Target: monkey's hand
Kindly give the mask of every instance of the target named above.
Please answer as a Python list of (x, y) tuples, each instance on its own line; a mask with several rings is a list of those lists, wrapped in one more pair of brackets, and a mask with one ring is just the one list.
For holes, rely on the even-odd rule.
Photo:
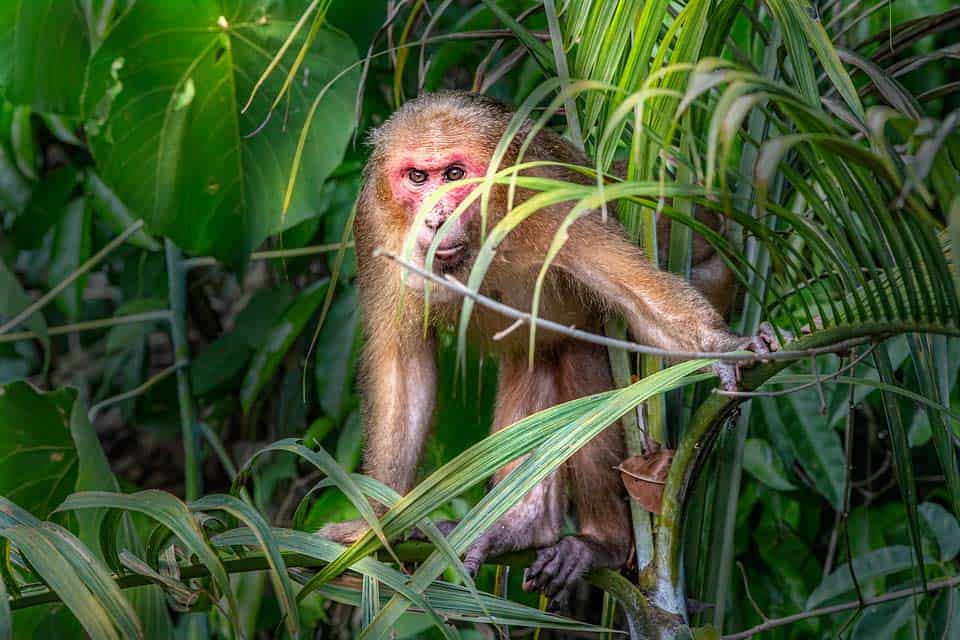
[[(768, 354), (780, 350), (781, 344), (773, 325), (767, 322), (762, 322), (759, 331), (756, 335), (744, 338), (733, 336), (728, 343), (729, 347), (727, 350), (748, 350), (760, 355)], [(721, 387), (726, 390), (731, 391), (737, 390), (742, 377), (742, 369), (753, 365), (750, 363), (722, 361), (714, 364), (714, 370), (720, 380)], [(784, 334), (787, 340), (793, 338), (787, 334)]]

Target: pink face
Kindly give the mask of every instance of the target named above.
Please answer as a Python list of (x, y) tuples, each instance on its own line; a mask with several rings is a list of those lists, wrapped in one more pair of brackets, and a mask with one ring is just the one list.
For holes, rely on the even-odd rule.
[[(424, 153), (410, 152), (393, 161), (389, 173), (390, 187), (395, 200), (401, 203), (410, 223), (414, 222), (422, 206), (439, 187), (485, 175), (486, 166), (470, 159), (463, 153)], [(460, 216), (454, 219), (440, 241), (432, 263), (435, 271), (450, 273), (465, 264), (471, 252), (469, 228), (480, 208), (476, 201), (468, 207)], [(431, 208), (417, 232), (417, 252), (422, 261), (441, 227), (452, 215), (459, 205), (475, 188), (475, 183), (449, 189)]]

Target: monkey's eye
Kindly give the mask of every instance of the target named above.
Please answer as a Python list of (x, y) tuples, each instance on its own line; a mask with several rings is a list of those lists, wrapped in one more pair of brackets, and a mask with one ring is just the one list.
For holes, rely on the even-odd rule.
[(410, 169), (408, 172), (408, 179), (413, 183), (418, 185), (422, 184), (426, 182), (428, 178), (428, 174), (424, 171), (417, 169)]
[(463, 168), (458, 166), (452, 166), (448, 167), (444, 173), (444, 179), (447, 181), (457, 181), (463, 179), (465, 175), (465, 172)]

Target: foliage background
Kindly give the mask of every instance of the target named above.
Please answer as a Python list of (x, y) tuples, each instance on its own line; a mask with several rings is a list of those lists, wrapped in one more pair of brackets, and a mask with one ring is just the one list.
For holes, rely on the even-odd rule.
[[(949, 2), (567, 2), (556, 8), (553, 2), (456, 2), (7, 0), (0, 4), (0, 492), (3, 500), (1, 580), (14, 602), (50, 587), (66, 602), (0, 612), (0, 637), (171, 637), (269, 637), (294, 631), (351, 638), (373, 624), (395, 584), (382, 552), (374, 576), (328, 586), (295, 606), (285, 570), (217, 577), (209, 539), (238, 521), (269, 537), (242, 503), (278, 527), (310, 531), (329, 521), (357, 517), (356, 478), (336, 474), (358, 470), (363, 427), (353, 382), (360, 336), (349, 222), (365, 159), (364, 133), (418, 91), (475, 87), (540, 115), (556, 92), (539, 93), (550, 79), (582, 78), (618, 86), (628, 94), (647, 88), (640, 70), (722, 56), (771, 81), (758, 122), (727, 88), (762, 84), (756, 78), (701, 75), (703, 100), (674, 120), (680, 100), (660, 102), (630, 178), (656, 183), (662, 176), (698, 191), (677, 193), (676, 220), (702, 195), (717, 126), (728, 127), (724, 159), (735, 192), (753, 203), (727, 214), (778, 217), (764, 243), (773, 259), (734, 242), (727, 251), (767, 270), (741, 287), (762, 291), (757, 302), (740, 293), (733, 325), (746, 331), (760, 314), (793, 331), (848, 293), (830, 271), (886, 271), (897, 307), (875, 336), (912, 331), (883, 343), (889, 366), (869, 360), (842, 374), (858, 383), (815, 385), (789, 395), (757, 398), (719, 436), (716, 454), (702, 463), (689, 499), (684, 559), (688, 597), (717, 605), (691, 618), (697, 637), (738, 631), (783, 616), (956, 576), (960, 534), (956, 460), (960, 355), (954, 300), (928, 300), (916, 290), (934, 280), (936, 295), (955, 295), (941, 248), (958, 229), (958, 13)], [(804, 219), (823, 223), (826, 247), (842, 246), (827, 223), (879, 211), (895, 199), (885, 183), (875, 188), (846, 146), (795, 148), (754, 168), (760, 140), (807, 134), (851, 139), (892, 166), (895, 187), (919, 191), (923, 213), (898, 230), (918, 247), (885, 263), (879, 243), (833, 264), (802, 231)], [(473, 352), (456, 376), (456, 330), (442, 339), (440, 404), (422, 475), (443, 469), (487, 434), (496, 375), (493, 362)], [(949, 637), (960, 628), (956, 587), (778, 627), (762, 637)], [(622, 98), (589, 86), (547, 120), (602, 159), (601, 135)], [(521, 573), (488, 566), (476, 585), (519, 606), (499, 611), (517, 637), (548, 620), (518, 588)], [(653, 402), (648, 417), (658, 438), (678, 444), (707, 390), (688, 386)], [(77, 541), (112, 571), (141, 576), (149, 570), (120, 560), (121, 549), (143, 558), (167, 580), (164, 596), (156, 586), (118, 592), (78, 567)], [(424, 515), (462, 519), (479, 502), (492, 464), (461, 476), (453, 499), (438, 499)], [(610, 598), (585, 588), (569, 615), (588, 624), (625, 624)], [(637, 241), (650, 247), (643, 216), (663, 207), (654, 190), (618, 209)], [(406, 613), (390, 629), (396, 638), (450, 636), (427, 616)], [(252, 454), (284, 438), (300, 438), (330, 457)], [(430, 598), (440, 612), (474, 607), (474, 595), (462, 587)], [(682, 13), (701, 40), (689, 52), (667, 32)], [(640, 134), (628, 117), (610, 156), (625, 157)], [(190, 565), (191, 553), (216, 577), (191, 582), (171, 567)], [(835, 69), (850, 73), (852, 93), (865, 106), (897, 110), (856, 113)], [(820, 54), (800, 15), (821, 26), (834, 59)], [(77, 491), (146, 491), (135, 504)], [(470, 621), (458, 624), (461, 637), (489, 636), (492, 625)], [(810, 382), (809, 361), (787, 369), (781, 382)], [(547, 33), (560, 28), (570, 69), (564, 69)], [(841, 359), (829, 354), (815, 360), (820, 377), (837, 371)], [(629, 57), (642, 34), (651, 34), (647, 60)], [(232, 571), (243, 562), (223, 545), (214, 545)], [(757, 189), (763, 188), (776, 216), (757, 210)], [(663, 84), (679, 91), (696, 84), (692, 74)], [(664, 268), (685, 268), (681, 245)], [(249, 481), (243, 493), (233, 481), (239, 466)], [(343, 490), (326, 486), (302, 500), (325, 476)], [(464, 582), (449, 557), (446, 580)], [(915, 395), (879, 393), (885, 383)], [(922, 320), (937, 337), (917, 337)], [(215, 497), (232, 490), (240, 505)], [(36, 300), (38, 312), (17, 316)], [(786, 246), (809, 263), (797, 265)]]

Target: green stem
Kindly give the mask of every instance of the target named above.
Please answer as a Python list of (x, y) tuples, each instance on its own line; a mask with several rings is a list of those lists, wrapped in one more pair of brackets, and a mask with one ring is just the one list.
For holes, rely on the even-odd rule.
[[(349, 249), (354, 247), (354, 243), (351, 241), (346, 243), (334, 243), (308, 246), (292, 249), (269, 250), (253, 252), (249, 258), (253, 261), (301, 257), (333, 252), (338, 251), (343, 247)], [(188, 270), (193, 268), (205, 266), (213, 266), (220, 263), (217, 259), (210, 257), (198, 257), (184, 260), (184, 268)]]
[(154, 386), (185, 366), (186, 361), (179, 361), (155, 375), (137, 387), (126, 392), (107, 398), (91, 407), (88, 413), (88, 419), (92, 423), (100, 411), (105, 408), (123, 401), (140, 396)]
[[(165, 310), (154, 311), (136, 314), (132, 314), (103, 319), (79, 322), (49, 328), (47, 334), (51, 336), (68, 334), (78, 332), (109, 328), (122, 325), (161, 320), (168, 320), (170, 316), (169, 311)], [(23, 331), (0, 335), (0, 344), (17, 341), (38, 339), (40, 336), (30, 331)]]
[[(182, 367), (176, 371), (178, 397), (184, 453), (185, 498), (189, 501), (199, 498), (202, 492), (202, 480), (199, 451), (199, 432), (196, 426), (188, 373), (186, 368)], [(175, 362), (189, 362), (190, 354), (187, 338), (186, 283), (186, 276), (181, 252), (171, 240), (165, 239), (165, 246), (171, 318), (170, 326)]]
[(8, 333), (12, 329), (18, 326), (33, 314), (41, 310), (62, 292), (79, 278), (86, 274), (102, 261), (114, 250), (123, 244), (131, 236), (143, 227), (143, 220), (138, 220), (125, 229), (121, 234), (109, 242), (99, 251), (81, 265), (53, 288), (0, 327), (0, 335)]

